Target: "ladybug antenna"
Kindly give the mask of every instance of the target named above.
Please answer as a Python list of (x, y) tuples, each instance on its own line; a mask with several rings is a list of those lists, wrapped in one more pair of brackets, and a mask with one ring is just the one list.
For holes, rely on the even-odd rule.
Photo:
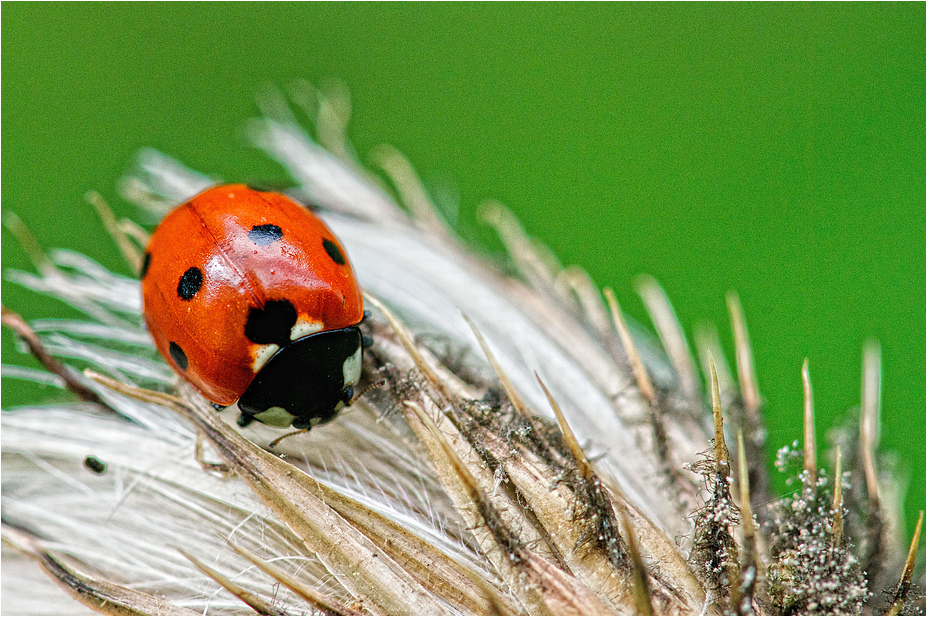
[(289, 437), (308, 432), (310, 431), (310, 428), (306, 428), (304, 429), (299, 429), (285, 434), (275, 439), (268, 444), (268, 447), (271, 449), (275, 448), (281, 441)]
[(373, 389), (381, 387), (387, 383), (387, 379), (384, 378), (372, 383), (351, 398), (347, 405), (349, 406), (353, 404), (368, 392)]

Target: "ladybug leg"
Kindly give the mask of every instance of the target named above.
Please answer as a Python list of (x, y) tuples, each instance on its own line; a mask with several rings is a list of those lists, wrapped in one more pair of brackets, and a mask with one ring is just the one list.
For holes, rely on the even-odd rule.
[(243, 411), (242, 411), (237, 419), (237, 424), (239, 427), (244, 428), (251, 424), (255, 419), (253, 415), (247, 414)]
[(227, 465), (223, 463), (214, 463), (204, 460), (203, 449), (203, 435), (198, 431), (195, 444), (195, 457), (205, 471), (214, 471), (226, 476), (230, 475), (231, 471)]

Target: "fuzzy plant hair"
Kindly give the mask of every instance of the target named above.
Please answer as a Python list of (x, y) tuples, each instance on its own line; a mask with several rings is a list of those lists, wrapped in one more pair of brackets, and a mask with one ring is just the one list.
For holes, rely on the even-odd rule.
[[(54, 384), (73, 393), (75, 401), (4, 409), (2, 416), (2, 610), (4, 614), (787, 614), (890, 614), (923, 611), (923, 575), (913, 571), (921, 522), (908, 551), (900, 535), (899, 490), (878, 450), (880, 358), (876, 343), (866, 346), (860, 414), (832, 432), (829, 469), (816, 456), (810, 376), (805, 366), (805, 433), (779, 455), (780, 468), (794, 477), (795, 491), (781, 500), (772, 496), (763, 417), (746, 327), (737, 295), (728, 298), (736, 349), (733, 374), (712, 331), (698, 334), (695, 357), (659, 283), (643, 277), (638, 286), (658, 336), (625, 319), (612, 290), (598, 290), (580, 267), (561, 267), (499, 203), (488, 203), (480, 211), (506, 245), (511, 264), (504, 269), (468, 249), (444, 224), (407, 160), (390, 147), (376, 150), (381, 177), (360, 167), (344, 134), (348, 115), (342, 96), (304, 89), (302, 100), (316, 125), (313, 141), (280, 101), (250, 128), (256, 143), (291, 172), (295, 196), (315, 205), (348, 250), (372, 316), (363, 325), (375, 344), (365, 353), (363, 387), (376, 384), (332, 423), (297, 435), (259, 424), (238, 428), (234, 406), (220, 413), (165, 365), (144, 328), (138, 280), (111, 273), (87, 257), (68, 250), (41, 252), (16, 217), (5, 220), (34, 257), (36, 272), (7, 271), (9, 280), (78, 308), (85, 318), (24, 321), (7, 306), (2, 319), (45, 370), (3, 365), (3, 376)], [(122, 193), (145, 210), (162, 213), (216, 182), (154, 151), (145, 151)], [(137, 269), (147, 232), (129, 221), (116, 221), (98, 196), (93, 201), (130, 264)]]

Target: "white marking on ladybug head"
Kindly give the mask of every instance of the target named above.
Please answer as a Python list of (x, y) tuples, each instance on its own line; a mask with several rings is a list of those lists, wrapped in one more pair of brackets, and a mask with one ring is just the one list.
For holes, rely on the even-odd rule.
[(291, 414), (281, 407), (274, 406), (261, 413), (254, 415), (255, 419), (264, 424), (277, 427), (286, 428), (290, 426), (295, 418), (295, 416)]
[(314, 333), (321, 331), (323, 327), (323, 323), (317, 322), (309, 321), (302, 317), (300, 317), (294, 326), (292, 326), (290, 333), (290, 340), (294, 341)]
[(252, 370), (256, 375), (266, 363), (279, 349), (279, 345), (271, 343), (273, 344), (256, 345), (252, 351)]
[(355, 353), (346, 359), (343, 365), (344, 386), (354, 385), (357, 384), (360, 379), (362, 370), (362, 347), (359, 346)]

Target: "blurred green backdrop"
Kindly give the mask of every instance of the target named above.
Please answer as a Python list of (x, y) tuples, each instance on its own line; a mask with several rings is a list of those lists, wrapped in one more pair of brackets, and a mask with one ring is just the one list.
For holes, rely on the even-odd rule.
[[(633, 288), (635, 274), (651, 273), (665, 285), (687, 330), (702, 319), (715, 322), (730, 353), (725, 291), (739, 291), (750, 327), (773, 449), (800, 437), (801, 361), (810, 357), (819, 438), (859, 401), (861, 348), (866, 336), (877, 336), (883, 348), (883, 444), (901, 455), (901, 481), (908, 481), (908, 530), (924, 504), (925, 400), (925, 4), (479, 4), (7, 4), (2, 18), (2, 209), (19, 213), (46, 247), (67, 245), (125, 272), (111, 242), (82, 196), (89, 188), (103, 192), (122, 216), (133, 211), (116, 197), (115, 184), (142, 146), (156, 147), (198, 169), (231, 180), (260, 181), (282, 179), (282, 171), (244, 143), (244, 120), (256, 113), (255, 93), (297, 78), (346, 80), (356, 109), (351, 134), (363, 158), (376, 143), (391, 143), (406, 154), (440, 195), (460, 197), (458, 228), (463, 236), (491, 253), (502, 250), (490, 231), (476, 222), (475, 205), (495, 197), (513, 209), (529, 232), (550, 246), (563, 262), (583, 264), (599, 285), (613, 285), (626, 310), (643, 323), (649, 323)], [(61, 310), (3, 282), (3, 302), (33, 319)], [(4, 406), (63, 394), (5, 379), (2, 392)], [(23, 250), (3, 230), (2, 267), (29, 268)], [(9, 333), (3, 332), (3, 362), (19, 362)]]

